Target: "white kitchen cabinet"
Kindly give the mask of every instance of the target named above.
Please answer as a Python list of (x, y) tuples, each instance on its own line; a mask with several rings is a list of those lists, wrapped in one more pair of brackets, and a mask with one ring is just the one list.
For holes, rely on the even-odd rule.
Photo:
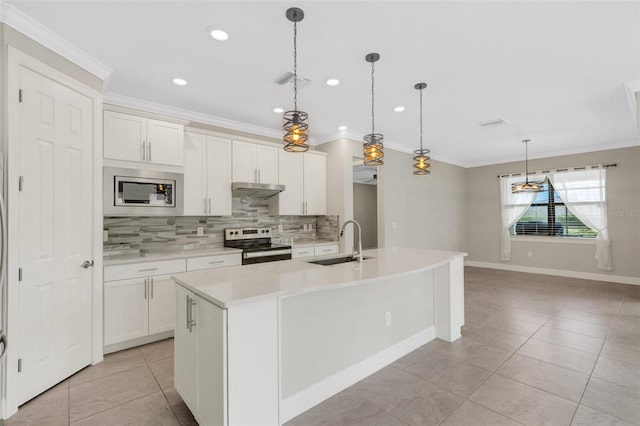
[(313, 257), (314, 255), (314, 247), (312, 246), (309, 246), (305, 247), (299, 247), (297, 248), (293, 247), (292, 250), (292, 259), (295, 259), (309, 257)]
[(185, 166), (184, 179), (184, 215), (208, 215), (223, 216), (232, 214), (231, 173), (231, 140), (190, 132), (186, 132), (185, 137), (185, 147), (184, 162)]
[(297, 154), (281, 151), (279, 155), (279, 183), (285, 185), (285, 190), (278, 195), (278, 214), (283, 215), (326, 215), (326, 157), (320, 154), (310, 153)]
[(278, 155), (279, 149), (272, 146), (240, 141), (233, 141), (232, 158), (232, 174), (234, 182), (249, 182), (273, 184), (278, 184)]
[(298, 247), (294, 247), (292, 250), (292, 257), (293, 259), (309, 257), (320, 256), (324, 256), (332, 254), (337, 254), (339, 251), (339, 244), (324, 244), (312, 246)]
[(105, 267), (104, 272), (105, 281), (104, 286), (104, 345), (108, 351), (121, 349), (154, 340), (152, 336), (156, 335), (160, 338), (168, 337), (162, 333), (170, 332), (174, 328), (175, 312), (173, 281), (170, 277), (171, 273), (185, 272), (185, 259), (176, 259), (160, 262), (151, 262), (111, 266)]
[(165, 165), (182, 166), (184, 162), (184, 126), (180, 124), (162, 121), (113, 111), (104, 110), (104, 159), (120, 160)]
[(241, 253), (239, 251), (238, 253), (220, 254), (208, 256), (188, 258), (187, 261), (187, 271), (207, 269), (229, 266), (241, 265), (242, 261)]
[(219, 307), (179, 285), (176, 285), (178, 319), (175, 337), (175, 355), (174, 380), (176, 389), (192, 412), (198, 423), (202, 425), (279, 425), (279, 390), (278, 347), (271, 342), (277, 341), (278, 304), (276, 299), (258, 301), (254, 304), (225, 309)]

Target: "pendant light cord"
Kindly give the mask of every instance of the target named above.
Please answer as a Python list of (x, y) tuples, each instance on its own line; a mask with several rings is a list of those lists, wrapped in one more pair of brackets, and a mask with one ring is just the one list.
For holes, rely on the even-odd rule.
[(294, 110), (297, 111), (297, 55), (297, 22), (294, 21), (294, 29), (293, 48), (294, 70)]
[(375, 134), (375, 93), (374, 88), (375, 90), (374, 76), (375, 66), (375, 62), (371, 62), (371, 85), (372, 105), (372, 109), (371, 107), (372, 115), (372, 134)]
[(528, 140), (525, 140), (525, 163), (525, 181), (528, 186)]
[(420, 148), (421, 154), (422, 156), (423, 146), (423, 90), (421, 87), (420, 92)]

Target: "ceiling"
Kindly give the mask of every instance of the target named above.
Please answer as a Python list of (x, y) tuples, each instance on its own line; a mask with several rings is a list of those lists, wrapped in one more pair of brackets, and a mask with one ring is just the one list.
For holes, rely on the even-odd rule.
[[(310, 114), (310, 134), (316, 144), (345, 136), (358, 140), (371, 131), (370, 64), (363, 59), (367, 53), (378, 52), (382, 57), (376, 65), (376, 131), (384, 134), (387, 147), (408, 151), (419, 148), (419, 98), (414, 83), (427, 82), (424, 94), (424, 146), (432, 150), (432, 158), (468, 167), (523, 159), (521, 139), (528, 138), (530, 158), (606, 149), (639, 144), (634, 107), (624, 83), (638, 84), (640, 80), (640, 1), (470, 1), (289, 1), (9, 1), (7, 2), (113, 70), (106, 83), (107, 99), (121, 95), (195, 113), (248, 124), (259, 133), (273, 136), (282, 126), (281, 114), (273, 113), (273, 107), (292, 108), (292, 88), (275, 85), (274, 79), (292, 69), (292, 24), (284, 17), (287, 7), (301, 6), (306, 16), (298, 25), (298, 72), (312, 81), (298, 93), (299, 108)], [(221, 28), (231, 35), (226, 43), (213, 40), (206, 29)], [(480, 123), (503, 118), (509, 125), (481, 127)], [(189, 84), (183, 88), (172, 84), (173, 77), (185, 78)], [(329, 77), (340, 79), (340, 85), (331, 87), (324, 83)], [(401, 114), (393, 111), (398, 104), (407, 107)], [(349, 126), (345, 133), (338, 130), (340, 125)]]

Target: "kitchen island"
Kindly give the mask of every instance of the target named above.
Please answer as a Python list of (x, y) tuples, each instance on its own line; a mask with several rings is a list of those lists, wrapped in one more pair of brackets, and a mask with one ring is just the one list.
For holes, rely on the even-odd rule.
[(175, 345), (175, 387), (201, 425), (277, 425), (283, 423), (437, 337), (449, 341), (458, 339), (464, 320), (463, 264), (464, 253), (446, 251), (392, 248), (365, 251), (366, 260), (329, 266), (314, 265), (306, 261), (290, 260), (176, 274), (177, 314)]

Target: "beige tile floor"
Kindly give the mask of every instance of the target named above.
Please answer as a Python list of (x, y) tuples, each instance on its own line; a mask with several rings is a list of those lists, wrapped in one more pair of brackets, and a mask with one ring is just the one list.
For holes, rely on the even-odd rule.
[[(290, 421), (286, 425), (447, 425), (640, 425), (640, 287), (548, 276), (474, 268), (465, 268), (466, 321), (462, 338), (453, 343), (435, 340)], [(108, 355), (103, 363), (85, 369), (23, 406), (6, 424), (76, 425), (177, 425), (196, 424), (173, 387), (173, 340), (164, 341)]]

